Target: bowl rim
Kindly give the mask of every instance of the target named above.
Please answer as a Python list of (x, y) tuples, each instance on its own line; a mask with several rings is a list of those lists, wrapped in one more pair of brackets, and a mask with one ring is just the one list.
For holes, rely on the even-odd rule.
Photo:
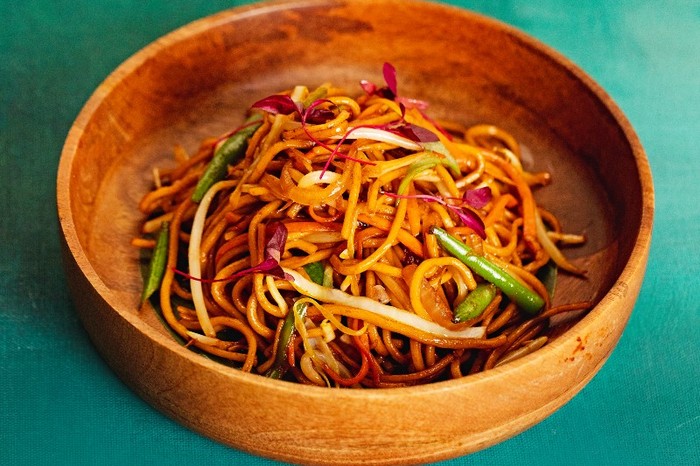
[[(186, 348), (172, 338), (143, 321), (137, 314), (119, 307), (112, 292), (92, 266), (75, 232), (69, 190), (72, 166), (84, 131), (96, 110), (109, 98), (111, 90), (121, 79), (136, 70), (152, 57), (182, 41), (186, 41), (205, 31), (249, 17), (295, 8), (326, 5), (344, 5), (348, 3), (380, 3), (406, 6), (421, 5), (443, 10), (500, 30), (531, 50), (536, 52), (580, 81), (611, 116), (629, 144), (639, 178), (642, 196), (639, 228), (628, 260), (610, 288), (587, 314), (563, 334), (565, 335), (592, 325), (605, 311), (628, 292), (627, 284), (633, 275), (644, 270), (651, 241), (654, 211), (654, 190), (650, 166), (642, 145), (632, 126), (622, 111), (604, 89), (576, 64), (555, 49), (511, 25), (480, 13), (462, 7), (422, 0), (355, 0), (351, 2), (332, 0), (273, 0), (233, 7), (198, 19), (177, 28), (153, 41), (134, 53), (109, 74), (92, 93), (78, 114), (67, 135), (61, 154), (57, 173), (56, 190), (60, 229), (72, 257), (81, 272), (112, 310), (152, 341), (205, 370), (211, 370), (234, 381), (310, 397), (325, 397), (329, 392), (327, 387), (308, 386), (286, 381), (269, 379), (258, 374), (244, 372), (204, 357)], [(565, 344), (564, 338), (557, 338), (536, 352), (490, 370), (458, 379), (453, 379), (415, 386), (397, 387), (390, 390), (336, 390), (333, 397), (371, 399), (410, 394), (441, 392), (479, 384), (508, 373), (520, 371), (523, 366), (534, 365)]]

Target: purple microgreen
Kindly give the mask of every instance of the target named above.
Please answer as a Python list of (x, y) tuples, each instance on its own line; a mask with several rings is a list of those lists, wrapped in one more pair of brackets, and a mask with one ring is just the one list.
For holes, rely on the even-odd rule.
[(300, 114), (302, 113), (303, 109), (293, 101), (291, 97), (287, 95), (272, 95), (255, 102), (252, 106), (252, 108), (257, 108), (272, 114), (277, 114), (288, 115), (296, 112)]
[(373, 83), (364, 79), (360, 81), (360, 85), (364, 92), (368, 95), (375, 95), (378, 89), (378, 87)]
[(317, 124), (323, 124), (336, 117), (336, 115), (330, 108), (322, 108), (321, 105), (325, 103), (333, 103), (325, 99), (317, 99), (310, 104), (307, 108), (300, 111), (301, 121), (304, 126), (308, 123)]
[(304, 123), (318, 124), (322, 124), (327, 122), (332, 119), (336, 116), (332, 110), (325, 108), (308, 108), (304, 113)]
[(426, 101), (418, 99), (400, 96), (398, 92), (398, 85), (397, 72), (394, 66), (390, 63), (386, 62), (383, 66), (383, 75), (386, 86), (380, 87), (368, 80), (361, 80), (360, 85), (367, 95), (371, 96), (376, 95), (383, 98), (394, 101), (407, 108), (415, 108), (421, 111), (426, 110), (429, 105)]
[(231, 281), (244, 276), (258, 273), (262, 273), (273, 276), (277, 278), (293, 281), (293, 277), (285, 273), (280, 265), (281, 255), (284, 250), (288, 233), (286, 226), (280, 222), (276, 222), (267, 226), (266, 232), (273, 231), (265, 247), (265, 259), (257, 265), (244, 269), (226, 277), (217, 279), (204, 279), (200, 277), (195, 277), (185, 272), (175, 269), (174, 272), (187, 278), (205, 283), (210, 283)]
[(388, 88), (394, 96), (398, 96), (397, 87), (397, 75), (395, 67), (391, 63), (385, 62), (383, 66), (383, 76)]
[(439, 141), (439, 138), (431, 131), (427, 129), (411, 123), (404, 122), (400, 124), (393, 125), (386, 128), (386, 129), (415, 142), (423, 143)]
[(427, 107), (427, 103), (424, 108), (420, 108), (416, 107), (420, 113), (423, 118), (434, 126), (447, 140), (451, 141), (455, 138), (437, 122), (424, 112)]
[(367, 80), (361, 80), (360, 85), (367, 95), (371, 96), (376, 95), (382, 98), (385, 98), (389, 100), (394, 100), (397, 95), (397, 86), (396, 69), (388, 62), (383, 64), (383, 74), (386, 86), (381, 87)]
[(270, 239), (266, 242), (265, 253), (266, 259), (269, 258), (279, 262), (287, 240), (288, 231), (285, 225), (280, 222), (276, 222), (267, 226), (266, 232), (271, 231)]
[(400, 103), (401, 117), (398, 121), (389, 123), (384, 125), (373, 125), (359, 126), (352, 129), (356, 129), (361, 127), (372, 128), (387, 131), (415, 142), (419, 143), (434, 142), (439, 141), (438, 137), (428, 129), (409, 123), (405, 120), (406, 106), (402, 103)]
[(485, 226), (480, 216), (470, 209), (463, 207), (448, 205), (448, 206), (460, 219), (465, 226), (470, 228), (479, 235), (482, 239), (486, 239)]
[(287, 95), (273, 95), (262, 99), (252, 105), (252, 108), (260, 109), (276, 115), (279, 114), (288, 115), (296, 112), (299, 116), (300, 122), (304, 131), (311, 140), (316, 144), (332, 152), (322, 170), (321, 177), (327, 171), (336, 156), (349, 160), (355, 161), (366, 164), (373, 164), (373, 162), (354, 158), (340, 152), (340, 147), (347, 137), (347, 133), (334, 148), (323, 142), (314, 136), (307, 128), (307, 123), (316, 124), (321, 124), (326, 122), (335, 117), (334, 112), (327, 108), (320, 108), (322, 104), (329, 102), (327, 99), (318, 99), (313, 102), (305, 109), (301, 103), (296, 103)]
[(470, 206), (478, 209), (482, 208), (491, 201), (492, 197), (491, 189), (488, 186), (483, 187), (471, 190), (466, 190), (463, 195), (462, 198), (465, 203)]
[(387, 192), (383, 192), (389, 197), (403, 199), (419, 199), (428, 202), (436, 202), (452, 211), (460, 220), (463, 225), (470, 228), (482, 238), (486, 239), (485, 226), (480, 216), (468, 207), (457, 205), (447, 202), (448, 199), (451, 200), (463, 201), (463, 198), (448, 198), (446, 199), (440, 196), (424, 194), (402, 195)]
[(401, 96), (396, 96), (395, 101), (404, 105), (408, 108), (415, 108), (422, 111), (427, 109), (429, 106), (428, 102), (424, 100), (412, 98), (409, 98)]
[(314, 138), (310, 135), (319, 145), (325, 148), (331, 152), (320, 174), (319, 179), (322, 179), (326, 172), (329, 168), (336, 156), (339, 156), (347, 160), (355, 161), (362, 164), (369, 164), (374, 165), (374, 162), (366, 160), (357, 159), (346, 154), (340, 152), (340, 148), (342, 144), (346, 141), (351, 132), (358, 127), (354, 128), (351, 128), (337, 143), (335, 148), (332, 148), (326, 144)]

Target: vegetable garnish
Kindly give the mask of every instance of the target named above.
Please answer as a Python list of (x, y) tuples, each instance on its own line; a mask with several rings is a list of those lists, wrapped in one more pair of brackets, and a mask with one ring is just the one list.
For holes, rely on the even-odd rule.
[(480, 208), (484, 206), (489, 202), (491, 196), (489, 187), (485, 187), (474, 190), (467, 190), (462, 198), (443, 197), (439, 195), (420, 194), (406, 195), (384, 192), (383, 194), (389, 197), (401, 199), (419, 199), (428, 202), (435, 202), (446, 207), (450, 210), (455, 213), (464, 225), (470, 228), (482, 238), (486, 239), (485, 227), (482, 218), (475, 212), (471, 209), (463, 205), (455, 204), (447, 201), (456, 201), (465, 204), (470, 207), (476, 208)]
[(464, 322), (480, 316), (493, 300), (496, 295), (496, 286), (491, 283), (480, 283), (475, 289), (470, 292), (467, 296), (454, 310), (454, 322)]
[[(434, 125), (437, 130), (449, 140), (452, 140), (452, 136), (446, 131), (436, 122), (425, 113), (429, 106), (428, 102), (418, 99), (400, 96), (398, 92), (398, 85), (397, 72), (394, 66), (388, 62), (383, 64), (383, 74), (386, 85), (385, 87), (378, 87), (377, 85), (366, 80), (361, 80), (360, 84), (364, 91), (370, 96), (375, 95), (397, 102), (404, 108), (412, 108), (418, 110), (423, 117), (427, 121)], [(423, 127), (425, 131), (431, 132)]]
[(327, 109), (319, 108), (323, 103), (328, 102), (324, 99), (319, 99), (312, 102), (309, 106), (305, 107), (303, 103), (295, 102), (290, 95), (274, 95), (262, 99), (253, 104), (251, 108), (263, 110), (274, 115), (289, 115), (295, 113), (299, 115), (301, 126), (308, 137), (317, 144), (327, 150), (331, 153), (326, 163), (320, 173), (321, 178), (329, 168), (332, 162), (336, 156), (349, 160), (364, 164), (371, 164), (373, 162), (352, 157), (340, 151), (340, 147), (347, 137), (347, 132), (345, 136), (341, 136), (340, 141), (333, 147), (315, 137), (308, 129), (308, 123), (320, 123), (328, 121), (336, 117), (335, 113)]
[[(354, 158), (340, 151), (340, 147), (346, 140), (365, 138), (390, 143), (407, 149), (418, 150), (422, 147), (420, 143), (434, 143), (439, 141), (438, 135), (427, 129), (405, 121), (405, 115), (406, 103), (413, 107), (420, 108), (419, 102), (412, 99), (400, 99), (401, 119), (397, 122), (390, 123), (383, 125), (363, 125), (350, 127), (344, 134), (330, 138), (339, 140), (334, 148), (321, 141), (308, 131), (307, 127), (308, 123), (321, 124), (329, 121), (336, 117), (336, 113), (326, 108), (320, 108), (324, 103), (333, 103), (325, 99), (317, 99), (305, 107), (303, 103), (293, 101), (290, 95), (276, 94), (262, 99), (253, 104), (251, 108), (265, 111), (272, 114), (290, 115), (295, 113), (299, 116), (301, 125), (310, 139), (331, 152), (329, 157), (321, 172), (321, 176), (327, 171), (336, 156), (365, 164), (373, 164), (370, 161)], [(385, 63), (385, 77), (393, 81), (393, 92), (391, 86), (386, 89), (392, 100), (397, 99), (395, 92), (396, 88), (395, 71), (391, 65)]]
[(578, 268), (568, 260), (549, 237), (546, 229), (540, 215), (536, 211), (535, 217), (537, 237), (540, 242), (557, 266), (569, 272), (579, 275), (585, 275), (585, 270)]
[(310, 281), (292, 269), (284, 269), (294, 279), (292, 283), (295, 289), (304, 295), (323, 302), (346, 306), (346, 310), (338, 309), (338, 312), (352, 313), (354, 308), (357, 315), (362, 315), (364, 320), (378, 326), (390, 328), (401, 328), (404, 332), (412, 330), (415, 337), (423, 340), (430, 341), (438, 346), (442, 343), (453, 340), (466, 340), (481, 339), (485, 337), (485, 327), (470, 327), (458, 331), (445, 328), (412, 313), (389, 305), (383, 304), (363, 296), (352, 296), (340, 290), (320, 286)]
[(393, 100), (410, 108), (415, 108), (423, 110), (428, 109), (428, 103), (421, 100), (403, 97), (398, 95), (398, 86), (397, 73), (395, 67), (389, 62), (383, 64), (383, 77), (387, 86), (381, 87), (366, 80), (361, 80), (360, 84), (364, 91), (369, 95), (377, 95), (389, 100)]
[(434, 235), (445, 251), (462, 261), (481, 277), (497, 286), (507, 296), (514, 301), (525, 311), (531, 314), (536, 314), (544, 307), (545, 302), (539, 295), (528, 288), (511, 275), (484, 257), (474, 254), (471, 248), (458, 239), (452, 236), (442, 229), (437, 227), (431, 227), (429, 233)]
[(386, 63), (382, 87), (364, 81), (356, 98), (327, 82), (312, 89), (301, 85), (260, 100), (245, 110), (253, 119), (229, 134), (204, 140), (194, 155), (177, 146), (174, 167), (156, 169), (153, 188), (137, 204), (144, 217), (143, 236), (131, 242), (143, 250), (143, 262), (144, 290), (142, 295), (182, 344), (238, 369), (298, 383), (322, 386), (378, 388), (429, 383), (476, 373), (536, 350), (565, 328), (559, 325), (591, 307), (590, 301), (550, 307), (557, 271), (577, 274), (561, 248), (586, 241), (584, 236), (564, 231), (553, 211), (538, 205), (533, 191), (547, 175), (528, 173), (515, 137), (491, 124), (471, 126), (445, 120), (449, 133), (424, 113), (428, 103), (402, 96), (394, 67)]
[(466, 189), (463, 195), (462, 200), (468, 205), (474, 208), (479, 209), (484, 207), (491, 201), (492, 197), (492, 193), (490, 187), (480, 187), (482, 188), (470, 189)]
[(286, 243), (287, 234), (287, 229), (283, 223), (278, 222), (267, 226), (273, 232), (265, 246), (265, 259), (257, 265), (249, 267), (227, 276), (219, 278), (206, 279), (175, 269), (174, 272), (189, 279), (202, 283), (210, 283), (231, 281), (245, 276), (257, 273), (263, 273), (278, 278), (292, 281), (291, 276), (285, 274), (280, 265), (281, 255)]
[(159, 288), (166, 269), (169, 231), (169, 222), (162, 222), (149, 264), (147, 275), (141, 297), (142, 306)]
[(192, 195), (193, 202), (198, 203), (213, 184), (221, 180), (225, 177), (228, 165), (233, 165), (244, 155), (248, 140), (260, 126), (262, 118), (260, 113), (255, 113), (249, 117), (243, 125), (238, 129), (216, 149), (215, 153), (206, 170), (200, 179)]

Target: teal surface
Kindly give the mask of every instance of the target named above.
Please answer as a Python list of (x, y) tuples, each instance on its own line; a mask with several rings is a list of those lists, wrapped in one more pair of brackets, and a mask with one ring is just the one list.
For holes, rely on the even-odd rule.
[[(0, 5), (0, 249), (0, 465), (60, 464), (166, 464), (173, 465), (276, 464), (223, 446), (179, 426), (146, 404), (117, 379), (96, 353), (76, 317), (61, 266), (55, 205), (55, 176), (62, 144), (73, 119), (96, 86), (123, 60), (159, 36), (200, 17), (242, 3), (222, 0), (194, 1), (1, 0)], [(696, 0), (581, 1), (541, 0), (524, 2), (476, 0), (453, 2), (511, 24), (550, 45), (577, 63), (608, 91), (630, 119), (648, 153), (655, 180), (657, 206), (654, 235), (647, 276), (629, 325), (607, 364), (575, 398), (545, 421), (509, 440), (481, 452), (443, 463), (447, 465), (631, 465), (700, 464), (700, 297), (700, 3)]]

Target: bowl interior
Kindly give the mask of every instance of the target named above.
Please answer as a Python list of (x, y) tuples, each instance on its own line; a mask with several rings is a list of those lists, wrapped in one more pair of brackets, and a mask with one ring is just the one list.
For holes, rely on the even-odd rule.
[(429, 101), (431, 115), (468, 124), (491, 123), (501, 126), (522, 142), (526, 168), (551, 172), (554, 182), (536, 192), (539, 203), (559, 216), (566, 231), (586, 234), (587, 244), (566, 251), (573, 261), (589, 271), (585, 280), (561, 274), (555, 303), (590, 299), (600, 301), (613, 286), (629, 260), (642, 228), (644, 179), (639, 170), (643, 154), (627, 123), (607, 96), (577, 68), (557, 54), (515, 30), (494, 21), (461, 10), (435, 4), (401, 1), (360, 2), (296, 1), (243, 8), (202, 20), (168, 35), (140, 52), (115, 71), (90, 99), (69, 136), (59, 174), (59, 213), (62, 201), (70, 218), (64, 224), (64, 235), (74, 235), (83, 265), (98, 284), (102, 295), (118, 313), (148, 325), (165, 338), (171, 338), (155, 315), (137, 311), (141, 280), (138, 250), (129, 244), (142, 220), (136, 204), (152, 183), (152, 167), (170, 165), (174, 145), (181, 144), (192, 153), (203, 138), (219, 134), (237, 126), (251, 102), (300, 83), (312, 87), (329, 81), (360, 94), (359, 79), (382, 83), (381, 64), (391, 62), (399, 73), (399, 94)]

